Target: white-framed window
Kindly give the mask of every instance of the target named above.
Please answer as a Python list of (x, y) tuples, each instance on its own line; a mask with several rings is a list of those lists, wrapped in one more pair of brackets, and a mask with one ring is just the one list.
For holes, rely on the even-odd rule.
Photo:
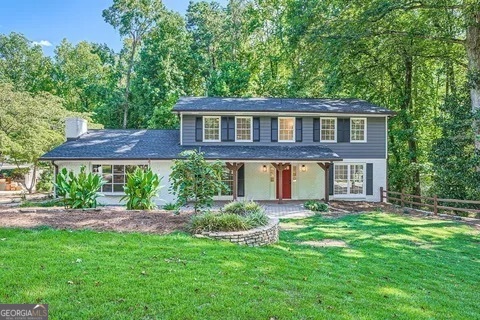
[(222, 196), (229, 196), (233, 195), (233, 172), (230, 170), (225, 166), (222, 175), (222, 182), (228, 186), (229, 187), (228, 190), (222, 189), (219, 195)]
[(358, 196), (365, 195), (365, 164), (335, 164), (334, 169), (334, 195), (354, 196)]
[(236, 129), (235, 137), (235, 141), (249, 142), (253, 142), (253, 138), (252, 121), (253, 123), (252, 117), (235, 117), (235, 131)]
[(92, 171), (93, 173), (101, 175), (102, 177), (107, 183), (102, 186), (101, 193), (124, 193), (124, 188), (127, 178), (127, 173), (132, 173), (138, 167), (143, 169), (147, 169), (149, 167), (146, 165), (119, 165), (97, 164), (92, 164)]
[(279, 126), (278, 135), (278, 141), (281, 142), (295, 142), (295, 118), (293, 117), (279, 117), (278, 120), (278, 128)]
[(365, 118), (350, 118), (350, 141), (353, 142), (366, 142), (367, 138), (367, 119)]
[(203, 141), (206, 142), (220, 142), (220, 125), (221, 117), (217, 116), (204, 116), (203, 119)]
[(337, 138), (336, 136), (337, 120), (336, 118), (321, 118), (320, 121), (320, 141), (325, 142), (336, 142)]

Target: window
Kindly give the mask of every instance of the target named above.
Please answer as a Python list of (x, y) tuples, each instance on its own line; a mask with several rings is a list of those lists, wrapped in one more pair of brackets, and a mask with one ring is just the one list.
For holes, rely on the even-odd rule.
[(225, 189), (220, 192), (220, 196), (229, 196), (233, 195), (233, 172), (226, 167), (224, 167), (224, 170), (222, 176), (222, 182), (227, 185), (229, 189), (227, 190), (225, 190)]
[(366, 142), (366, 118), (351, 118), (350, 121), (350, 138), (351, 142)]
[(279, 136), (278, 141), (281, 142), (294, 142), (295, 140), (294, 131), (295, 133), (295, 118), (280, 118), (278, 119), (279, 123)]
[(250, 117), (237, 117), (235, 118), (236, 124), (236, 141), (246, 141), (250, 142), (253, 141), (252, 136), (252, 118)]
[(336, 142), (336, 118), (321, 118), (321, 128), (320, 133), (321, 131), (320, 140), (322, 141)]
[(126, 174), (134, 171), (138, 167), (145, 169), (149, 167), (146, 165), (100, 165), (96, 164), (92, 166), (92, 172), (100, 175), (108, 182), (102, 186), (101, 192), (107, 193), (118, 192), (124, 193), (124, 186), (126, 182)]
[(364, 180), (365, 164), (336, 164), (334, 168), (334, 195), (364, 195), (365, 190), (364, 186), (365, 178)]
[(220, 140), (220, 117), (214, 116), (207, 116), (203, 117), (203, 141), (210, 142), (219, 142)]

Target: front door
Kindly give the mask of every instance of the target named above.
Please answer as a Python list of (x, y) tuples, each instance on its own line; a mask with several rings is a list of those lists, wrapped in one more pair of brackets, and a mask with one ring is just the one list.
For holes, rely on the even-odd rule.
[[(291, 199), (291, 165), (288, 165), (282, 172), (282, 198), (285, 199)], [(279, 186), (280, 182), (279, 175), (280, 173), (277, 169), (277, 174), (276, 191), (277, 199), (279, 199), (280, 190)]]

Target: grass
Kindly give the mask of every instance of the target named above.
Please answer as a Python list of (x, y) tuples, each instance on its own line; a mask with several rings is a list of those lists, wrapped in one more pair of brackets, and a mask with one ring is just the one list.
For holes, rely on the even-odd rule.
[[(204, 239), (195, 239), (181, 233), (164, 236), (144, 234), (84, 231), (60, 231), (44, 227), (31, 230), (13, 229), (0, 229), (0, 299), (4, 303), (49, 303), (50, 319), (417, 319), (478, 319), (480, 271), (480, 239), (478, 231), (454, 221), (425, 220), (381, 213), (348, 216), (338, 219), (326, 219), (318, 216), (302, 220), (290, 220), (283, 223), (290, 231), (282, 231), (280, 243), (271, 247), (252, 248)], [(348, 248), (320, 248), (303, 245), (303, 241), (336, 239), (346, 241)]]

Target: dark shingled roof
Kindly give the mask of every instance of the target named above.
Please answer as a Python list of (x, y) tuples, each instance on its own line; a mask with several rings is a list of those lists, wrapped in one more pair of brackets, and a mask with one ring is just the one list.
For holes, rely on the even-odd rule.
[(355, 99), (294, 99), (272, 98), (227, 98), (205, 97), (182, 97), (173, 108), (173, 111), (180, 112), (226, 112), (230, 111), (239, 112), (294, 112), (317, 113), (343, 113), (366, 114), (378, 114), (393, 115), (394, 112), (363, 100)]
[(178, 154), (185, 150), (196, 149), (204, 152), (207, 159), (234, 160), (302, 160), (306, 161), (329, 160), (342, 160), (339, 156), (330, 149), (323, 145), (309, 146), (295, 146), (291, 145), (279, 146), (252, 145), (224, 146), (215, 145), (201, 146), (179, 146), (179, 130), (92, 130), (77, 139), (68, 141), (44, 155), (41, 160), (98, 160), (102, 159), (123, 160), (173, 159), (178, 158)]

